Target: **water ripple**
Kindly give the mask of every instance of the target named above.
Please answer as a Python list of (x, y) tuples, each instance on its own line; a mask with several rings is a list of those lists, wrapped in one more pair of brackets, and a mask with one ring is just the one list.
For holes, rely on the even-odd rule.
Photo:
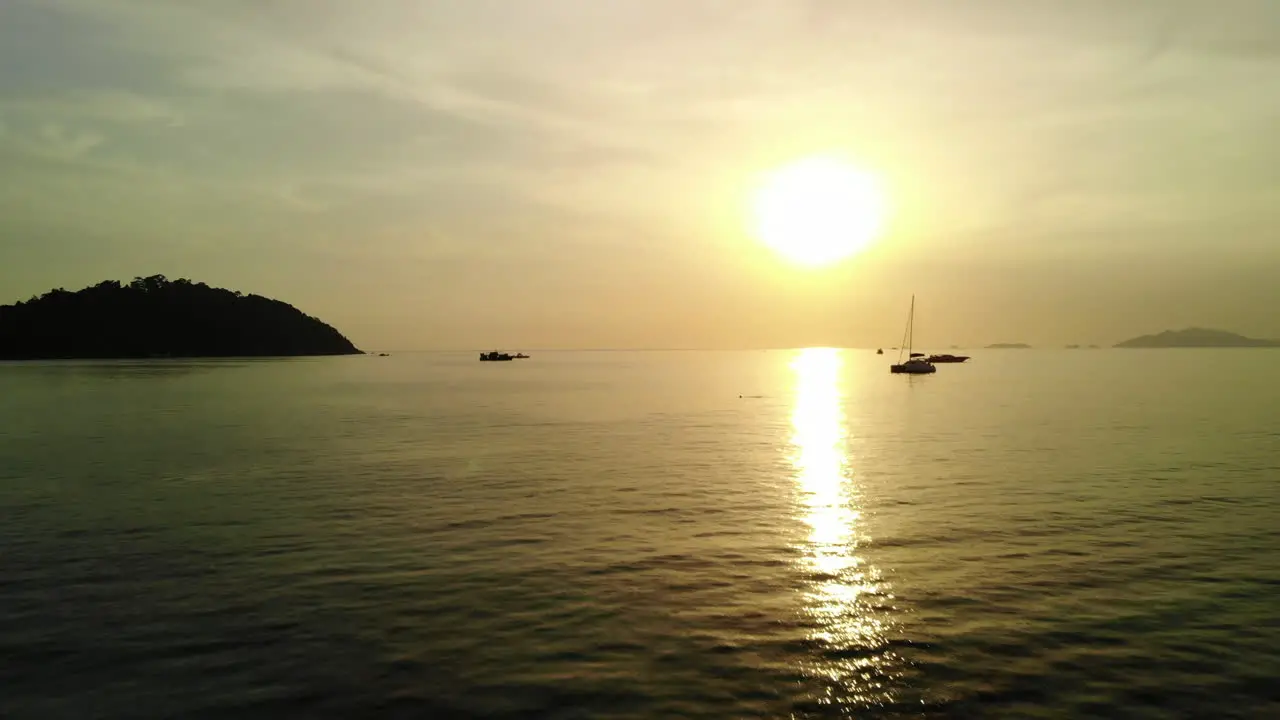
[(31, 365), (0, 368), (0, 668), (0, 716), (18, 718), (277, 717), (706, 717), (1280, 717), (1276, 568), (1279, 435), (1280, 391), (1238, 379), (1267, 376), (1249, 353), (1180, 356), (1166, 375), (1104, 353), (981, 358), (920, 383), (899, 383), (869, 354), (812, 350), (799, 353), (554, 354), (498, 373), (451, 355), (225, 365), (183, 374), (135, 363), (125, 372)]

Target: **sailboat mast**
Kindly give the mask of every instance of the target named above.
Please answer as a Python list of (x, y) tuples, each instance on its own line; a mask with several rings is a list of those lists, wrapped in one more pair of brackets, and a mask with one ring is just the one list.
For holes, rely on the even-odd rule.
[(908, 323), (904, 330), (904, 334), (903, 339), (898, 348), (899, 349), (898, 362), (900, 365), (902, 362), (902, 354), (904, 349), (908, 349), (910, 344), (909, 339), (912, 332), (912, 328), (914, 311), (914, 296), (913, 294), (911, 309), (909, 312)]
[(910, 358), (913, 352), (914, 324), (914, 311), (915, 297), (913, 293), (911, 304), (908, 329), (908, 357)]

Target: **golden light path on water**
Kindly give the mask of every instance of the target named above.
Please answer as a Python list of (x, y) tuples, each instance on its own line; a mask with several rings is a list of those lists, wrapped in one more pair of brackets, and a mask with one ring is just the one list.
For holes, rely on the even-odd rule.
[(888, 651), (885, 637), (887, 588), (874, 568), (867, 566), (857, 554), (861, 516), (856, 489), (849, 466), (848, 425), (844, 409), (841, 356), (838, 350), (823, 348), (801, 349), (790, 366), (795, 374), (795, 396), (792, 424), (793, 461), (804, 518), (810, 529), (805, 548), (805, 568), (812, 581), (806, 595), (806, 608), (816, 629), (811, 637), (824, 647), (823, 657), (812, 670), (835, 684), (825, 701), (877, 706), (892, 699), (891, 680), (900, 664)]

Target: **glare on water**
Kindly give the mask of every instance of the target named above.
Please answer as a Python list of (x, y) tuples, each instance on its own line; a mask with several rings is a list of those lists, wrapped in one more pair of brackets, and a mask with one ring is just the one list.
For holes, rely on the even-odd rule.
[(806, 608), (816, 629), (812, 638), (827, 647), (822, 667), (810, 669), (835, 683), (828, 701), (853, 701), (860, 705), (888, 700), (891, 693), (884, 683), (893, 675), (894, 658), (885, 649), (885, 620), (879, 616), (878, 604), (887, 597), (887, 585), (880, 580), (879, 573), (858, 557), (859, 525), (858, 493), (850, 465), (841, 358), (839, 351), (822, 347), (800, 350), (790, 366), (795, 373), (792, 447), (798, 497), (804, 518), (810, 528), (805, 547), (804, 563), (812, 581), (806, 595)]

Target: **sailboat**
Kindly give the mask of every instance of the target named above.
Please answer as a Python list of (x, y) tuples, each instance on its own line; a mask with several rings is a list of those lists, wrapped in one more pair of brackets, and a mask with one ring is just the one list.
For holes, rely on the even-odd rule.
[[(905, 346), (899, 350), (898, 363), (890, 366), (891, 373), (898, 374), (927, 374), (936, 372), (936, 366), (924, 359), (924, 353), (913, 353), (914, 311), (915, 298), (913, 294), (905, 336)], [(902, 349), (907, 350), (908, 358), (907, 362), (902, 362)]]

